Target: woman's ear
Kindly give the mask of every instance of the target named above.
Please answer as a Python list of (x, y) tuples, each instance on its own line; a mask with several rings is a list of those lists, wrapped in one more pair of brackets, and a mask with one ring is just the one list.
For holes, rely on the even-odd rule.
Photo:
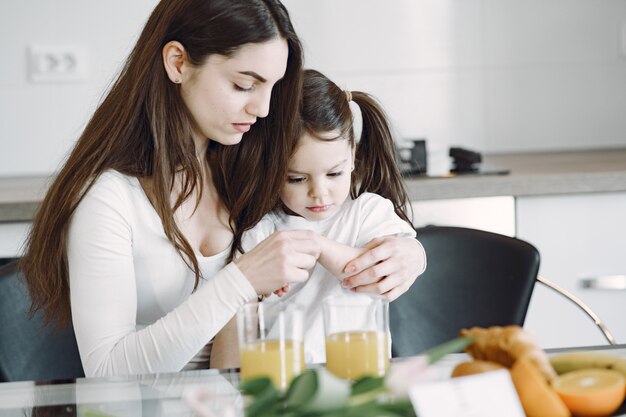
[(162, 52), (163, 63), (169, 79), (174, 83), (179, 84), (183, 81), (184, 65), (187, 60), (186, 52), (184, 47), (179, 41), (170, 41), (163, 47)]

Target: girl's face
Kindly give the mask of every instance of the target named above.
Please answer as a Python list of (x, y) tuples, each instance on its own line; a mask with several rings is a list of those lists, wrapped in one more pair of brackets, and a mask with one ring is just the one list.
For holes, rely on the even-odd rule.
[(181, 87), (181, 95), (195, 122), (194, 139), (202, 141), (210, 139), (225, 145), (231, 145), (239, 143), (244, 133), (248, 131), (258, 118), (262, 118), (268, 115), (272, 88), (284, 75), (286, 70), (288, 54), (287, 42), (281, 38), (276, 38), (268, 42), (245, 44), (230, 57), (219, 55), (210, 55), (200, 67), (187, 66)]
[[(300, 216), (312, 221), (317, 221), (327, 219), (337, 212), (349, 195), (351, 182), (351, 173), (353, 169), (353, 152), (348, 140), (341, 139), (330, 141), (323, 141), (305, 133), (299, 140), (296, 151), (289, 163), (287, 180), (280, 193), (281, 200), (288, 209)], [(338, 132), (330, 132), (319, 136), (333, 138), (339, 136)]]

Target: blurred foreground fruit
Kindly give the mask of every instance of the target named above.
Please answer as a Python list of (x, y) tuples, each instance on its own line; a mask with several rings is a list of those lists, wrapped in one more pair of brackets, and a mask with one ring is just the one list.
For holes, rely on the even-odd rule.
[(619, 372), (626, 378), (626, 358), (605, 354), (589, 352), (566, 352), (551, 356), (549, 359), (556, 372), (560, 374), (581, 369), (588, 369), (592, 368), (601, 369), (611, 369)]
[(546, 354), (539, 346), (531, 335), (518, 326), (511, 325), (502, 327), (498, 326), (493, 326), (488, 328), (474, 327), (470, 329), (462, 329), (460, 333), (463, 336), (467, 336), (474, 337), (475, 341), (465, 351), (475, 359), (493, 361), (501, 364), (507, 367), (512, 367), (515, 362), (521, 357), (525, 357), (530, 360), (547, 381), (552, 380), (556, 375), (555, 371), (552, 367)]
[(528, 357), (521, 357), (515, 361), (510, 371), (513, 382), (527, 417), (568, 417), (571, 415), (569, 410), (556, 392), (548, 383)]
[(624, 400), (626, 389), (626, 381), (623, 375), (615, 370), (601, 369), (583, 369), (562, 374), (553, 381), (553, 387), (572, 413), (576, 416), (583, 417), (597, 417), (608, 416), (618, 409)]
[(472, 375), (502, 369), (506, 369), (506, 367), (498, 363), (490, 361), (476, 360), (459, 363), (452, 371), (451, 377), (456, 377)]

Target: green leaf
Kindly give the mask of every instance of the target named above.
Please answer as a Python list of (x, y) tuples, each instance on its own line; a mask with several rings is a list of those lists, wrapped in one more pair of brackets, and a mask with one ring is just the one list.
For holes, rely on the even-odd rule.
[(246, 416), (254, 417), (267, 416), (272, 416), (277, 414), (278, 404), (278, 393), (274, 389), (273, 393), (268, 391), (265, 395), (257, 397), (255, 399), (246, 409)]
[[(406, 414), (397, 412), (394, 410), (390, 410), (385, 407), (381, 404), (374, 404), (370, 403), (359, 406), (353, 407), (346, 410), (345, 417), (405, 417)], [(416, 415), (411, 410), (412, 416)]]
[(351, 395), (354, 396), (370, 391), (377, 390), (384, 386), (384, 377), (378, 377), (366, 376), (359, 379), (353, 383), (351, 390)]
[(322, 416), (326, 417), (326, 413), (341, 409), (345, 406), (350, 395), (351, 382), (337, 377), (324, 368), (314, 368), (316, 369), (307, 370), (293, 380), (284, 396), (280, 398), (281, 404), (278, 408), (278, 415), (290, 415), (295, 412), (298, 417), (313, 417)]
[(306, 370), (295, 378), (291, 383), (286, 394), (285, 401), (285, 407), (291, 409), (305, 406), (315, 395), (318, 389), (318, 378), (317, 373), (313, 370)]
[[(246, 408), (246, 415), (252, 417), (271, 416), (275, 415), (279, 405), (279, 393), (269, 378), (263, 378), (265, 377), (251, 380), (241, 386), (243, 393), (247, 394), (251, 391), (246, 391), (246, 388), (250, 389), (254, 392), (253, 399), (250, 404)], [(247, 387), (243, 386), (249, 384)]]
[(377, 405), (381, 408), (398, 415), (408, 417), (415, 417), (415, 412), (412, 403), (408, 400), (395, 400), (390, 402), (380, 403)]
[(255, 396), (261, 394), (271, 386), (273, 386), (271, 379), (267, 377), (258, 377), (251, 379), (244, 382), (239, 386), (244, 395), (248, 395)]
[(437, 361), (448, 354), (453, 353), (461, 352), (474, 341), (474, 337), (460, 337), (444, 343), (434, 347), (430, 349), (423, 353), (428, 359), (428, 363), (431, 364)]

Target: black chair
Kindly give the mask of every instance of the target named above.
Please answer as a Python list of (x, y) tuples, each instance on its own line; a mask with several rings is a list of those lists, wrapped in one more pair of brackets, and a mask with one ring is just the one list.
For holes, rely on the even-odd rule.
[(476, 326), (486, 327), (497, 325), (523, 325), (539, 268), (540, 258), (538, 250), (528, 243), (518, 239), (485, 231), (456, 227), (429, 226), (418, 230), (418, 238), (425, 248), (428, 264), (426, 271), (407, 292), (390, 304), (390, 327), (392, 339), (392, 356), (401, 357), (414, 355), (458, 336), (460, 329)]
[(29, 316), (30, 298), (15, 260), (0, 267), (0, 382), (30, 380), (71, 379), (84, 376), (74, 333), (71, 326), (55, 332), (50, 326), (43, 326), (42, 316), (39, 312), (31, 318)]

